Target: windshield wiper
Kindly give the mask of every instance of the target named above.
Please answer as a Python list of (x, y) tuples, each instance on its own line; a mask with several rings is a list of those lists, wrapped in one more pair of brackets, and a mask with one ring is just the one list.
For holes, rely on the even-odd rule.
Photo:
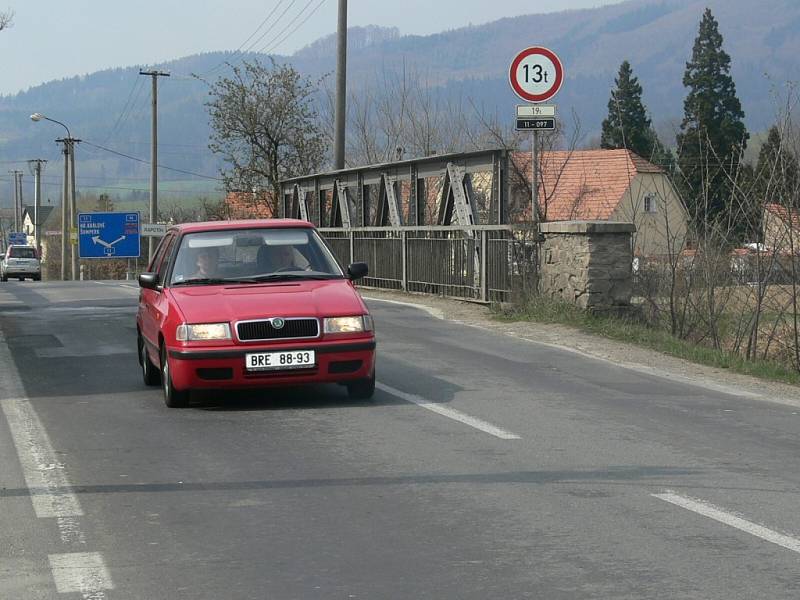
[(176, 281), (172, 283), (173, 286), (184, 285), (188, 285), (223, 284), (228, 282), (228, 279), (218, 278), (191, 278), (180, 281)]
[(339, 278), (339, 276), (331, 274), (324, 274), (304, 273), (278, 273), (266, 274), (255, 276), (249, 279), (255, 282), (262, 282), (288, 280), (325, 280)]

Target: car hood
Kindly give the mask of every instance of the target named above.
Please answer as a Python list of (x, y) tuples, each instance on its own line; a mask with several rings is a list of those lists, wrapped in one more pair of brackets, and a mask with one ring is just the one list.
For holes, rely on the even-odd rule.
[(231, 322), (269, 317), (311, 317), (342, 316), (367, 313), (367, 309), (359, 295), (348, 280), (329, 280), (219, 286), (171, 287), (169, 291), (187, 323)]

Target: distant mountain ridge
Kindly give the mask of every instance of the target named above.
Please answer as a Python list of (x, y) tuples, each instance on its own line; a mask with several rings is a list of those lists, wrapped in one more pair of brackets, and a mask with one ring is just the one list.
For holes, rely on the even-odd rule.
[[(467, 97), (510, 118), (517, 100), (507, 84), (507, 67), (514, 53), (529, 45), (545, 45), (558, 53), (565, 66), (565, 83), (555, 100), (562, 115), (576, 111), (586, 141), (598, 132), (620, 62), (628, 59), (644, 88), (643, 98), (656, 124), (666, 131), (681, 119), (685, 92), (681, 81), (704, 8), (708, 5), (719, 22), (725, 49), (732, 57), (732, 72), (751, 133), (761, 132), (773, 122), (779, 102), (772, 90), (800, 78), (800, 1), (794, 0), (761, 0), (756, 8), (751, 0), (633, 0), (599, 8), (514, 17), (426, 36), (401, 35), (396, 28), (366, 27), (349, 29), (348, 81), (352, 92), (375, 80), (377, 75), (412, 69), (446, 95)], [(59, 161), (58, 149), (52, 141), (62, 133), (52, 124), (29, 122), (29, 114), (37, 110), (69, 124), (75, 136), (146, 160), (149, 155), (149, 87), (135, 65), (47, 83), (13, 96), (0, 97), (0, 161), (42, 157)], [(234, 52), (208, 52), (158, 65), (174, 74), (159, 83), (160, 164), (214, 176), (220, 165), (207, 150), (207, 85), (189, 74), (196, 73), (213, 78), (226, 72), (219, 64), (243, 58)], [(79, 177), (85, 191), (112, 184), (120, 188), (146, 188), (147, 166), (84, 144), (79, 147)], [(335, 71), (335, 35), (323, 37), (289, 57), (279, 57), (313, 78)], [(162, 179), (192, 179), (179, 173), (161, 171)], [(183, 187), (214, 189), (216, 182), (208, 181)], [(5, 186), (0, 185), (0, 204), (6, 197)], [(54, 167), (47, 170), (55, 178)]]

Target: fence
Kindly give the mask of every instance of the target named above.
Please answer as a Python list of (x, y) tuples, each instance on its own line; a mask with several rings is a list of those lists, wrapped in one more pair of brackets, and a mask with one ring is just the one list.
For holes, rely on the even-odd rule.
[(418, 227), (324, 228), (319, 230), (341, 263), (366, 262), (371, 272), (363, 281), (363, 286), (426, 293), (484, 302), (509, 301), (515, 292), (536, 289), (538, 273), (538, 237), (533, 230), (494, 225), (457, 227), (434, 226)]

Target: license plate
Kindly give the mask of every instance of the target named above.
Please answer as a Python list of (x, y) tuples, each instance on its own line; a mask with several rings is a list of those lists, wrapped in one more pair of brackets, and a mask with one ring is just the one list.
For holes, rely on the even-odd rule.
[(313, 367), (315, 364), (315, 351), (311, 350), (303, 351), (262, 352), (258, 353), (247, 353), (245, 356), (246, 370), (252, 371), (299, 369)]

